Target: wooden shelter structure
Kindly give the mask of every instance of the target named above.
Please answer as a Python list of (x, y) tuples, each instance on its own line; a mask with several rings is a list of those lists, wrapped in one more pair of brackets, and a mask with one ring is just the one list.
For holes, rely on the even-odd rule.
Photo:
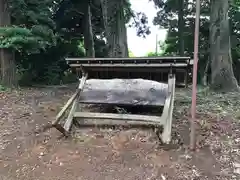
[[(172, 116), (173, 112), (175, 91), (176, 78), (181, 72), (184, 76), (185, 86), (187, 86), (189, 79), (189, 72), (191, 72), (192, 65), (192, 61), (190, 57), (145, 57), (143, 58), (66, 58), (68, 65), (75, 71), (80, 72), (79, 83), (77, 90), (64, 106), (52, 123), (53, 126), (65, 135), (69, 134), (73, 121), (78, 121), (81, 125), (82, 119), (92, 119), (99, 120), (98, 123), (102, 123), (105, 120), (112, 124), (116, 123), (137, 124), (135, 123), (149, 124), (153, 124), (159, 127), (164, 127), (160, 137), (163, 143), (169, 143), (171, 139)], [(92, 78), (102, 79), (98, 81), (101, 82), (104, 78), (109, 80), (103, 82), (111, 82), (109, 79), (119, 78), (127, 80), (118, 82), (125, 82), (131, 79), (140, 78), (163, 82), (158, 89), (153, 90), (145, 89), (144, 93), (138, 93), (139, 88), (134, 90), (117, 88), (117, 92), (107, 90), (108, 86), (99, 87), (95, 89), (86, 90), (86, 84), (90, 83)], [(128, 114), (104, 113), (97, 113), (77, 111), (79, 103), (84, 104), (106, 104), (115, 105), (140, 106), (163, 107), (162, 115), (156, 116), (150, 115)], [(66, 110), (71, 106), (67, 119), (61, 123)], [(87, 81), (88, 77), (90, 80)]]

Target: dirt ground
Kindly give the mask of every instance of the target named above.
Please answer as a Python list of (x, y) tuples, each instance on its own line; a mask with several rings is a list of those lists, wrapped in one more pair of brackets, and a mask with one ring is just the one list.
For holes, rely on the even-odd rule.
[(197, 139), (198, 149), (194, 153), (188, 150), (189, 136), (189, 116), (191, 100), (190, 94), (190, 90), (182, 90), (177, 92), (174, 113), (173, 136), (174, 142), (168, 146), (163, 146), (159, 145), (158, 140), (151, 129), (126, 129), (128, 130), (112, 129), (87, 128), (81, 129), (73, 128), (73, 136), (67, 139), (62, 137), (58, 130), (52, 129), (42, 132), (41, 130), (45, 125), (53, 120), (60, 109), (74, 90), (65, 88), (36, 88), (34, 89), (23, 89), (11, 92), (0, 92), (0, 180), (97, 180), (203, 180), (207, 179), (212, 180), (229, 180), (240, 179), (240, 120), (237, 119), (240, 102), (240, 98), (239, 94), (229, 94), (219, 95), (205, 91), (199, 92), (198, 101), (198, 134)]

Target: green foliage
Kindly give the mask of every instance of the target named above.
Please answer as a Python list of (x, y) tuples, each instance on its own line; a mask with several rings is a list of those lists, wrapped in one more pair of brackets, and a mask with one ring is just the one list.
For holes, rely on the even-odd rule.
[(34, 25), (44, 25), (48, 27), (53, 29), (55, 27), (55, 23), (53, 19), (52, 20), (53, 14), (55, 12), (51, 11), (55, 8), (52, 7), (61, 0), (40, 0), (42, 1), (34, 0), (9, 0), (9, 5), (12, 17), (12, 23), (19, 26), (29, 28), (33, 26)]
[(9, 8), (11, 13), (13, 26), (9, 27), (4, 27), (0, 28), (1, 37), (0, 40), (0, 48), (10, 48), (20, 52), (27, 53), (27, 54), (36, 53), (40, 52), (40, 50), (44, 50), (50, 46), (54, 46), (56, 43), (55, 24), (54, 20), (52, 18), (53, 13), (51, 10), (52, 4), (55, 2), (52, 0), (44, 0), (40, 1), (34, 0), (9, 0)]
[(161, 56), (161, 54), (160, 53), (152, 52), (148, 52), (146, 55), (146, 57), (152, 57)]
[(151, 57), (162, 56), (167, 55), (166, 49), (167, 51), (169, 44), (166, 44), (166, 42), (159, 41), (157, 44), (157, 46), (158, 52), (148, 52), (146, 55), (146, 57)]
[[(69, 56), (74, 57), (83, 57), (85, 53), (85, 50), (83, 46), (83, 32), (85, 24), (83, 22), (84, 13), (83, 4), (87, 1), (67, 0), (9, 0), (9, 9), (11, 13), (11, 21), (12, 25), (8, 27), (1, 27), (0, 30), (1, 35), (0, 40), (0, 48), (9, 48), (15, 50), (15, 58), (18, 68), (19, 83), (22, 85), (30, 85), (34, 83), (38, 83), (57, 84), (63, 82), (71, 82), (75, 80), (72, 74), (67, 71), (68, 67), (65, 62), (64, 58)], [(104, 40), (105, 34), (103, 24), (102, 13), (99, 1), (91, 1), (92, 20), (96, 57), (106, 57), (107, 53), (106, 44)], [(146, 15), (132, 11), (130, 1), (126, 1), (123, 6), (127, 24), (134, 17), (134, 23), (130, 24), (135, 27), (139, 36), (144, 36), (144, 34), (150, 33), (147, 24), (147, 19)]]
[(45, 50), (48, 46), (55, 45), (56, 43), (56, 39), (54, 39), (54, 36), (52, 31), (50, 31), (43, 26), (36, 25), (31, 28), (31, 29), (16, 27), (18, 26), (0, 28), (0, 32), (2, 35), (0, 38), (0, 48), (10, 48), (20, 52), (32, 53), (36, 53), (40, 51), (41, 50)]
[[(168, 34), (165, 43), (166, 43), (165, 50), (165, 54), (179, 54), (178, 20), (178, 5), (177, 1), (169, 0), (166, 1), (160, 0), (154, 2), (159, 7), (159, 11), (154, 19), (154, 24), (158, 25), (163, 28), (168, 29)], [(184, 0), (184, 18), (185, 20), (184, 35), (185, 55), (192, 56), (193, 52), (195, 19), (195, 2), (193, 3), (187, 0)], [(209, 25), (209, 21), (203, 16), (209, 17), (210, 10), (208, 4), (209, 6), (209, 0), (201, 0), (202, 6), (201, 12), (202, 16), (200, 23), (200, 37), (199, 35), (200, 52), (204, 57), (207, 52), (206, 49), (208, 49)]]
[[(179, 44), (178, 19), (178, 1), (170, 0), (153, 0), (158, 9), (157, 15), (154, 19), (154, 24), (159, 26), (162, 28), (168, 29), (167, 37), (165, 43), (166, 43), (164, 53), (164, 55), (179, 55)], [(210, 0), (201, 0), (201, 14), (199, 34), (199, 65), (198, 67), (200, 79), (201, 79), (204, 73), (207, 62), (209, 58), (209, 28), (210, 6)], [(236, 75), (238, 72), (240, 72), (236, 70), (240, 68), (240, 64), (238, 60), (240, 56), (239, 46), (240, 36), (239, 30), (240, 26), (239, 22), (240, 20), (240, 0), (234, 0), (231, 5), (229, 13), (231, 29), (231, 40), (232, 48), (233, 66)], [(184, 43), (185, 55), (193, 57), (194, 45), (195, 14), (196, 9), (195, 5), (196, 0), (192, 1), (184, 0), (184, 18), (185, 22), (184, 31)]]
[(60, 0), (52, 1), (54, 0), (44, 0), (40, 1), (34, 0), (9, 0), (9, 6), (11, 11), (12, 21), (12, 26), (0, 28), (1, 37), (0, 38), (0, 48), (10, 48), (15, 50), (15, 58), (18, 65), (18, 71), (19, 83), (22, 85), (29, 85), (33, 83), (40, 83), (44, 82), (50, 84), (55, 84), (60, 82), (64, 75), (64, 72), (67, 66), (63, 58), (69, 55), (74, 56), (83, 56), (84, 54), (83, 49), (79, 45), (83, 38), (73, 38), (74, 34), (70, 37), (68, 32), (63, 31), (61, 27), (57, 27), (58, 22), (55, 18), (55, 14), (59, 8)]

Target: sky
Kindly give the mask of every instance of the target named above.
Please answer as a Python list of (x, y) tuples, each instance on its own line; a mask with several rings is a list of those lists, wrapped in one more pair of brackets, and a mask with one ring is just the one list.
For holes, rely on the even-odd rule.
[(130, 1), (132, 5), (132, 9), (138, 12), (143, 12), (147, 15), (149, 23), (151, 34), (147, 36), (146, 37), (145, 39), (136, 35), (136, 29), (134, 28), (127, 28), (128, 44), (129, 49), (131, 50), (135, 57), (136, 56), (143, 56), (147, 54), (149, 52), (155, 52), (156, 46), (156, 35), (158, 39), (158, 41), (164, 41), (166, 36), (166, 30), (162, 29), (160, 29), (156, 26), (154, 26), (152, 22), (154, 18), (156, 15), (157, 11), (154, 6), (153, 2), (149, 2), (149, 0), (130, 0)]

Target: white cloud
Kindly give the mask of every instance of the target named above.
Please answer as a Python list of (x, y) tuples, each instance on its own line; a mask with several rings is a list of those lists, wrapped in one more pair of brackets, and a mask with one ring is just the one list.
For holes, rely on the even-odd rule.
[(138, 12), (143, 12), (147, 15), (149, 22), (151, 34), (146, 37), (145, 39), (137, 36), (136, 33), (136, 29), (132, 28), (128, 28), (127, 30), (128, 36), (128, 44), (129, 48), (133, 53), (136, 56), (143, 56), (147, 54), (149, 52), (153, 52), (155, 51), (156, 41), (156, 35), (158, 36), (158, 40), (160, 41), (164, 41), (167, 33), (165, 29), (160, 29), (156, 26), (154, 26), (152, 22), (154, 17), (156, 16), (157, 11), (155, 8), (153, 3), (148, 1), (149, 0), (130, 0), (133, 9)]

